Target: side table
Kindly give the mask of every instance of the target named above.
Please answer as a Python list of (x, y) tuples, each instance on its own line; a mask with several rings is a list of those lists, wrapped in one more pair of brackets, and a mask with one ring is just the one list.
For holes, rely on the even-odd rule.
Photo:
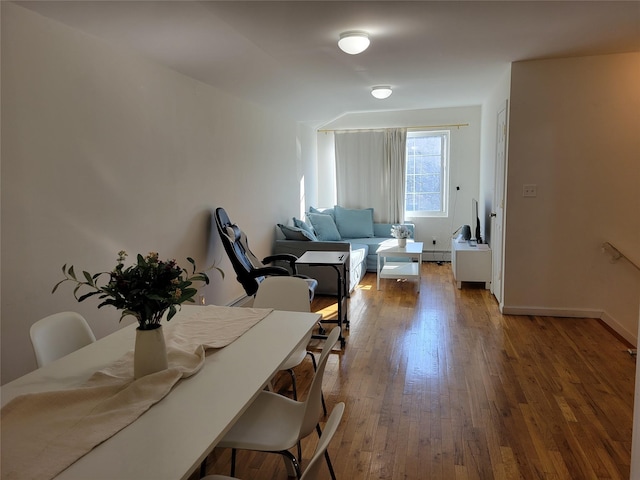
[[(344, 348), (346, 341), (343, 334), (344, 328), (349, 329), (349, 322), (347, 312), (348, 291), (347, 290), (348, 281), (347, 274), (347, 267), (349, 260), (349, 253), (337, 251), (308, 251), (296, 260), (296, 264), (312, 266), (328, 266), (333, 268), (337, 274), (337, 290), (338, 316), (337, 323), (341, 330), (340, 337), (341, 347)], [(328, 335), (314, 335), (313, 338), (319, 338), (326, 339)]]

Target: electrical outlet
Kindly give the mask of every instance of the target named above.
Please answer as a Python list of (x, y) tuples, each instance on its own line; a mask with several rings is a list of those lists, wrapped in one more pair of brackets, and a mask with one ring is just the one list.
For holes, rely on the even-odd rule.
[(436, 238), (434, 235), (432, 238), (432, 244), (435, 245), (436, 245)]
[(524, 184), (523, 187), (523, 197), (536, 197), (537, 195), (537, 185), (535, 184)]

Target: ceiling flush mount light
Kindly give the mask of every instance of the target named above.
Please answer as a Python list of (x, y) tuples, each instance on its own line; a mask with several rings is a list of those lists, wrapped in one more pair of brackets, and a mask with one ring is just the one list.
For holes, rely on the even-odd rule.
[(370, 42), (368, 34), (362, 31), (349, 31), (341, 34), (338, 43), (339, 48), (346, 53), (353, 55), (361, 53), (368, 48)]
[(376, 87), (372, 87), (371, 93), (375, 98), (380, 99), (385, 99), (389, 97), (392, 93), (392, 90), (390, 86), (374, 86)]

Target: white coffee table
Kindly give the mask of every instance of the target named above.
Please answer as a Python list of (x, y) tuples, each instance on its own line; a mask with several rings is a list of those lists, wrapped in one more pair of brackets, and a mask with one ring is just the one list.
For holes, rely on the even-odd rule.
[[(417, 279), (417, 291), (420, 292), (422, 254), (423, 246), (423, 242), (416, 242), (408, 240), (405, 247), (399, 247), (397, 239), (391, 239), (381, 243), (377, 250), (377, 289), (380, 289), (380, 278), (397, 279)], [(403, 258), (407, 258), (412, 261), (387, 261), (388, 258), (396, 259)]]

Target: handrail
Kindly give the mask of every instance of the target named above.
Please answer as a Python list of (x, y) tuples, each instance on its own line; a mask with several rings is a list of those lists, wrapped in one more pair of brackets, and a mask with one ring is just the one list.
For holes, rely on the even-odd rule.
[(622, 258), (628, 262), (638, 270), (640, 271), (640, 267), (633, 261), (609, 242), (604, 242), (602, 245), (602, 253), (608, 253), (611, 257), (614, 262)]

